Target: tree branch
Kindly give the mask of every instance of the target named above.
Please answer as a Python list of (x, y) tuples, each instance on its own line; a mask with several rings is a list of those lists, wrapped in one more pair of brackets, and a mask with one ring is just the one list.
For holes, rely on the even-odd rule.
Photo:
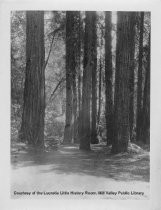
[(61, 79), (56, 86), (51, 95), (49, 99), (47, 104), (48, 104), (54, 95), (57, 90), (61, 84), (61, 83), (65, 81), (65, 77), (61, 78)]
[(45, 70), (48, 63), (49, 59), (51, 53), (54, 40), (56, 34), (64, 28), (64, 24), (61, 24), (60, 27), (59, 27), (50, 33), (48, 36), (52, 35), (53, 36), (52, 39), (50, 46), (50, 49), (46, 60), (43, 69), (44, 67), (44, 71)]
[(50, 49), (46, 60), (44, 66), (44, 70), (45, 70), (50, 56), (53, 44), (55, 36), (56, 35), (53, 35), (52, 40), (50, 45)]

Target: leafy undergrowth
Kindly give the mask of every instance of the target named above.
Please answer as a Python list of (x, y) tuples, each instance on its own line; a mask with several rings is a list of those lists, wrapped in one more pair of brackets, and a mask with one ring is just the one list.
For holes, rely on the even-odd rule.
[(21, 118), (22, 113), (21, 106), (18, 104), (12, 104), (11, 109), (11, 137), (12, 141), (17, 141), (18, 137), (18, 131), (20, 130)]

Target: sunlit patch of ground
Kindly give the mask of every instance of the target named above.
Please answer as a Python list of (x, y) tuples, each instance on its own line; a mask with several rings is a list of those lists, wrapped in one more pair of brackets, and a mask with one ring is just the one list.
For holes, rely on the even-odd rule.
[[(36, 198), (40, 198), (44, 197), (51, 198), (92, 198), (115, 199), (149, 199), (149, 152), (142, 149), (139, 146), (131, 144), (129, 147), (129, 152), (121, 154), (113, 155), (110, 154), (110, 147), (105, 146), (103, 143), (98, 145), (92, 145), (92, 150), (89, 152), (80, 151), (78, 145), (59, 145), (58, 148), (45, 152), (35, 151), (23, 144), (19, 144), (12, 147), (11, 152), (11, 194), (12, 198), (29, 198), (33, 196)], [(23, 191), (34, 192), (32, 191), (41, 192), (53, 192), (57, 191), (60, 195), (32, 195), (28, 196), (14, 195), (14, 191), (22, 192)], [(70, 191), (79, 192), (84, 192), (84, 194), (71, 195)], [(96, 192), (96, 194), (85, 193), (85, 191), (90, 192)], [(60, 194), (60, 192), (69, 192), (69, 194)], [(141, 194), (135, 194), (135, 192), (140, 192)], [(101, 195), (98, 191), (104, 192)]]

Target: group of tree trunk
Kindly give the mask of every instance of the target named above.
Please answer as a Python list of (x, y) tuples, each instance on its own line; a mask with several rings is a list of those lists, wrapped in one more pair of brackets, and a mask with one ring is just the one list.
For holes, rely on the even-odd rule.
[[(149, 34), (149, 39), (146, 46), (144, 46), (144, 12), (117, 12), (116, 52), (115, 57), (115, 68), (113, 67), (112, 58), (112, 12), (105, 12), (105, 33), (104, 37), (105, 43), (105, 54), (103, 58), (98, 59), (97, 14), (94, 10), (85, 12), (85, 19), (83, 21), (79, 11), (66, 11), (66, 35), (65, 39), (66, 49), (66, 116), (64, 134), (64, 143), (79, 143), (81, 150), (90, 150), (90, 145), (99, 143), (98, 135), (101, 107), (101, 83), (103, 64), (105, 62), (105, 108), (106, 130), (106, 136), (107, 144), (112, 144), (112, 153), (126, 152), (128, 148), (128, 141), (141, 141), (145, 143), (149, 143), (150, 127), (150, 31)], [(45, 104), (45, 65), (44, 34), (44, 12), (40, 11), (26, 11), (26, 75), (24, 91), (24, 100), (22, 122), (20, 134), (21, 140), (38, 147), (44, 147), (44, 126)], [(138, 58), (136, 58), (136, 31), (139, 27), (139, 35)], [(137, 68), (137, 107), (134, 102), (135, 93), (135, 74)], [(115, 83), (113, 84), (113, 71), (115, 71)], [(99, 85), (97, 85), (97, 77), (99, 71)], [(115, 92), (113, 101), (113, 85)], [(136, 137), (133, 136), (136, 129)], [(136, 113), (136, 124), (134, 119)], [(145, 70), (143, 75), (143, 67)], [(143, 59), (146, 60), (143, 64)], [(134, 111), (136, 106), (136, 112)]]

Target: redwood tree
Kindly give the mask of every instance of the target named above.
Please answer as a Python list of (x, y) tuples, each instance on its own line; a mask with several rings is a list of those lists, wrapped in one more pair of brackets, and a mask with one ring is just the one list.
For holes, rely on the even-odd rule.
[(134, 26), (133, 21), (133, 17), (134, 13), (130, 12), (118, 12), (117, 29), (117, 35), (116, 56), (116, 68), (115, 89), (115, 98), (114, 123), (115, 127), (114, 132), (114, 137), (112, 143), (112, 153), (126, 152), (128, 147), (128, 143), (130, 135), (129, 124), (129, 84), (131, 53), (131, 45), (134, 41), (134, 38), (131, 32)]
[(102, 62), (101, 55), (99, 61), (100, 61), (99, 70), (99, 80), (98, 95), (98, 111), (97, 120), (98, 128), (100, 123), (101, 109), (101, 98), (102, 84)]
[(73, 11), (67, 11), (66, 14), (66, 118), (64, 136), (64, 143), (68, 143), (73, 141), (73, 135), (75, 132), (75, 125), (77, 106), (76, 87), (76, 69), (75, 50), (75, 12)]
[(27, 142), (27, 143), (37, 147), (44, 147), (44, 126), (45, 104), (45, 84), (44, 61), (45, 56), (44, 41), (44, 12), (40, 11), (27, 11), (26, 14), (26, 71), (24, 91), (24, 101), (23, 108), (22, 123), (21, 127), (20, 136), (21, 140)]
[(145, 78), (145, 82), (143, 98), (143, 114), (142, 129), (142, 133), (141, 138), (142, 136), (142, 141), (145, 143), (150, 143), (150, 36), (149, 34), (149, 39), (147, 49), (146, 64), (147, 62), (146, 69)]
[(140, 17), (140, 26), (139, 43), (139, 50), (138, 67), (138, 74), (137, 91), (137, 113), (136, 130), (136, 140), (138, 141), (142, 140), (139, 138), (141, 138), (142, 122), (143, 117), (142, 108), (142, 89), (143, 77), (142, 73), (143, 65), (143, 41), (144, 25), (144, 12), (141, 12)]
[(92, 108), (91, 131), (91, 142), (92, 144), (96, 144), (98, 143), (97, 132), (97, 124), (96, 126), (97, 118), (97, 84), (96, 86), (97, 81), (96, 77), (97, 67), (97, 36), (96, 19), (97, 19), (96, 12), (91, 12), (92, 17), (92, 21), (91, 25), (92, 29), (92, 38), (91, 36), (92, 42), (92, 53), (91, 51), (92, 57), (92, 76)]
[(111, 27), (111, 12), (105, 12), (105, 91), (106, 103), (105, 107), (106, 111), (105, 110), (106, 118), (106, 127), (107, 133), (106, 131), (107, 142), (110, 143), (112, 142), (113, 136), (113, 109), (112, 90), (112, 48)]
[(85, 27), (84, 46), (84, 59), (83, 78), (82, 97), (82, 111), (81, 128), (80, 145), (80, 149), (85, 150), (90, 150), (90, 135), (91, 137), (90, 128), (90, 106), (91, 86), (91, 78), (92, 64), (93, 66), (92, 59), (92, 16), (93, 16), (92, 12), (88, 12), (90, 11), (86, 12), (85, 23)]
[[(81, 81), (80, 76), (80, 52), (81, 48), (80, 43), (81, 42), (80, 37), (81, 32), (80, 31), (80, 12), (78, 11), (67, 11), (66, 14), (66, 122), (64, 134), (64, 143), (73, 142), (78, 142), (78, 114), (80, 111), (80, 99), (81, 101), (80, 85)], [(77, 82), (77, 78), (78, 80), (78, 85)], [(78, 86), (78, 91), (77, 89)]]
[[(131, 42), (131, 49), (130, 54), (131, 52), (130, 60), (131, 58), (130, 62), (131, 66), (130, 64), (130, 71), (129, 86), (130, 96), (129, 94), (130, 99), (129, 104), (129, 112), (130, 128), (130, 140), (133, 141), (134, 139), (133, 133), (134, 121), (134, 79), (135, 63), (135, 41), (133, 42)], [(132, 20), (131, 29), (130, 28), (132, 40), (135, 40), (136, 28), (136, 12), (133, 12)]]
[(83, 35), (83, 23), (81, 17), (80, 11), (79, 10), (77, 17), (77, 33), (76, 50), (77, 69), (77, 105), (78, 103), (77, 110), (77, 139), (76, 137), (75, 142), (79, 142), (81, 133), (81, 105), (82, 93), (81, 89), (82, 83), (82, 77), (81, 60), (81, 53), (83, 38), (82, 33)]

